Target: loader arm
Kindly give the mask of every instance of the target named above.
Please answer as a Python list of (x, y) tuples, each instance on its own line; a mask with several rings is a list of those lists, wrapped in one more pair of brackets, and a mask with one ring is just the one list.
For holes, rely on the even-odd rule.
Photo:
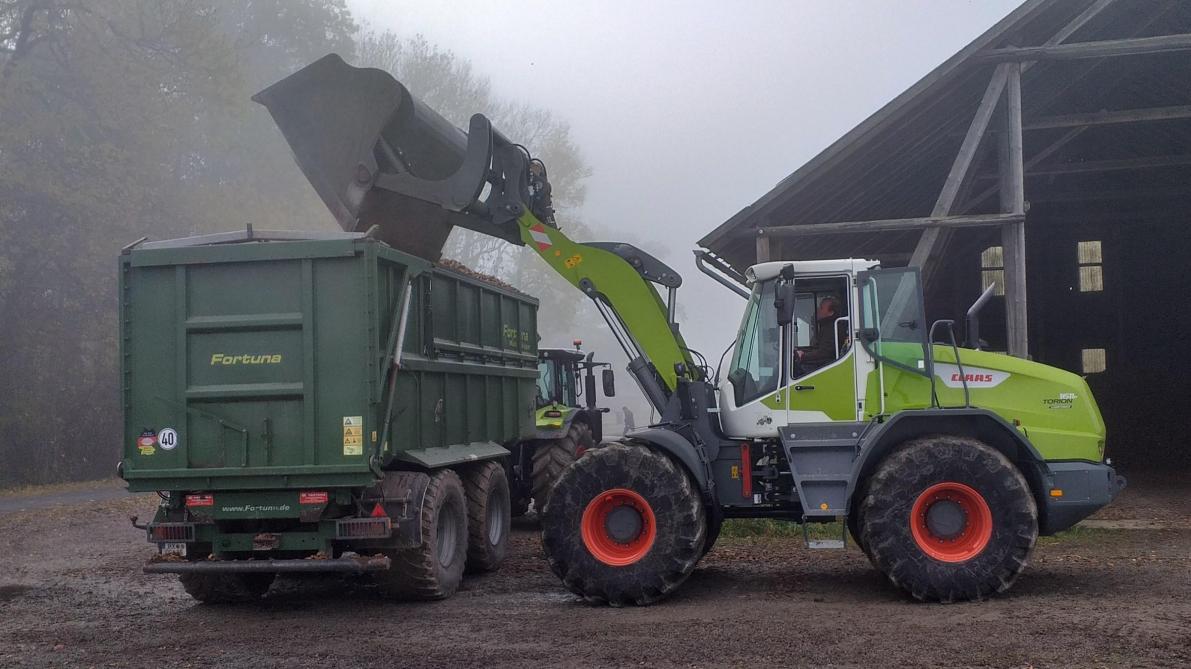
[[(697, 381), (707, 377), (706, 363), (697, 364), (674, 322), (675, 297), (681, 276), (659, 260), (627, 243), (576, 242), (559, 230), (554, 218), (545, 166), (521, 146), (504, 138), (481, 113), (472, 116), (466, 133), (418, 100), (388, 73), (376, 69), (352, 67), (332, 53), (257, 93), (253, 99), (268, 109), (292, 150), (299, 167), (345, 231), (376, 230), (375, 235), (393, 247), (436, 262), (452, 226), (456, 225), (532, 248), (555, 271), (593, 300), (629, 358), (629, 370), (659, 414), (683, 379)], [(659, 287), (666, 289), (666, 301), (659, 293)]]
[[(705, 371), (693, 358), (673, 320), (674, 293), (681, 283), (681, 277), (667, 266), (634, 246), (622, 243), (576, 242), (556, 227), (544, 224), (527, 210), (517, 221), (522, 243), (532, 249), (557, 273), (593, 300), (630, 360), (630, 372), (637, 378), (649, 400), (660, 410), (677, 386), (680, 369), (683, 379), (700, 380)], [(664, 396), (656, 397), (650, 380), (641, 378), (643, 373), (655, 375)], [(661, 298), (656, 285), (668, 289), (668, 301)]]

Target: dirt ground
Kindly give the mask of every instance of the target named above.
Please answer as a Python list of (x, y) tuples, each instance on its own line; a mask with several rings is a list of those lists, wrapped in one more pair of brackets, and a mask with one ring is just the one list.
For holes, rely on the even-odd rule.
[(1138, 481), (1092, 525), (1040, 542), (1028, 569), (1008, 595), (981, 603), (945, 605), (917, 604), (890, 587), (858, 551), (808, 551), (796, 537), (723, 538), (675, 597), (649, 608), (614, 609), (585, 605), (564, 591), (546, 568), (535, 531), (522, 525), (515, 533), (510, 559), (497, 574), (469, 578), (455, 598), (439, 603), (405, 604), (383, 601), (366, 583), (327, 578), (278, 581), (264, 600), (254, 605), (214, 606), (194, 604), (173, 577), (141, 575), (140, 566), (152, 551), (126, 516), (150, 516), (154, 497), (55, 499), (51, 493), (19, 510), (0, 510), (0, 666), (288, 667), (293, 666), (715, 666), (768, 665), (1188, 666), (1191, 658), (1191, 485), (1169, 477)]

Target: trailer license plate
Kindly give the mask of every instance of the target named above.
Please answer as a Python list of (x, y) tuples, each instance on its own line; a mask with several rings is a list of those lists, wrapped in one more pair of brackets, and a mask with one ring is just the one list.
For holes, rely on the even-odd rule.
[(180, 542), (171, 542), (159, 544), (161, 555), (177, 555), (183, 557), (187, 557), (187, 544)]

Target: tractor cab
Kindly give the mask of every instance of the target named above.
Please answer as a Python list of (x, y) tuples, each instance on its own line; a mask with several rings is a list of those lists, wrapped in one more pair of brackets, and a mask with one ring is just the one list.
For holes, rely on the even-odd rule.
[(551, 405), (560, 405), (564, 407), (578, 407), (577, 383), (579, 375), (578, 365), (584, 361), (585, 354), (577, 350), (559, 349), (540, 349), (539, 354), (537, 388), (537, 404), (539, 408)]

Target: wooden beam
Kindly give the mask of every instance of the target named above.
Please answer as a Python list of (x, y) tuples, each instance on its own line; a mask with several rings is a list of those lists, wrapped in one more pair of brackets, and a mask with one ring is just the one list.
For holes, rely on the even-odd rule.
[(772, 260), (772, 253), (770, 237), (761, 234), (759, 229), (756, 239), (756, 263), (768, 262)]
[[(1074, 162), (1027, 167), (1025, 173), (1027, 177), (1034, 177), (1073, 174), (1118, 171), (1127, 171), (1187, 166), (1191, 165), (1191, 153), (1177, 155), (1122, 159)], [(976, 176), (981, 179), (995, 179), (1000, 177), (996, 174), (986, 173)]]
[(1005, 131), (999, 143), (1000, 199), (1001, 211), (1006, 214), (1023, 214), (1023, 221), (1001, 225), (1002, 246), (1004, 263), (1007, 351), (1011, 355), (1023, 358), (1028, 358), (1028, 327), (1025, 230), (1024, 171), (1022, 136), (1021, 64), (1014, 64), (1009, 71), (1006, 90)]
[(860, 221), (834, 222), (802, 225), (766, 227), (757, 230), (758, 238), (803, 237), (847, 233), (918, 230), (941, 227), (954, 228), (996, 226), (1024, 221), (1024, 213), (1017, 214), (1002, 214), (930, 217)]
[[(971, 164), (1007, 82), (1010, 65), (1002, 64), (996, 68), (953, 163), (932, 213), (932, 217), (939, 218), (949, 215), (962, 185), (969, 172)], [(910, 264), (921, 268), (923, 284), (927, 284), (935, 270), (934, 258), (941, 254), (948, 240), (949, 232), (946, 228), (935, 226), (924, 230), (913, 253)]]
[(1191, 118), (1191, 105), (1152, 108), (1093, 112), (1089, 113), (1051, 116), (1032, 119), (1024, 124), (1024, 130), (1030, 130), (1103, 125), (1185, 119)]
[[(1071, 130), (1032, 156), (1029, 160), (1024, 163), (1024, 170), (1026, 171), (1045, 160), (1086, 131), (1087, 127), (1079, 127)], [(962, 210), (965, 214), (975, 209), (987, 198), (998, 192), (999, 186), (990, 186), (974, 197), (966, 201)]]
[(1029, 47), (1010, 47), (987, 50), (973, 57), (972, 61), (978, 63), (1053, 60), (1070, 60), (1138, 55), (1191, 50), (1191, 34), (1176, 34), (1151, 37), (1133, 38)]

